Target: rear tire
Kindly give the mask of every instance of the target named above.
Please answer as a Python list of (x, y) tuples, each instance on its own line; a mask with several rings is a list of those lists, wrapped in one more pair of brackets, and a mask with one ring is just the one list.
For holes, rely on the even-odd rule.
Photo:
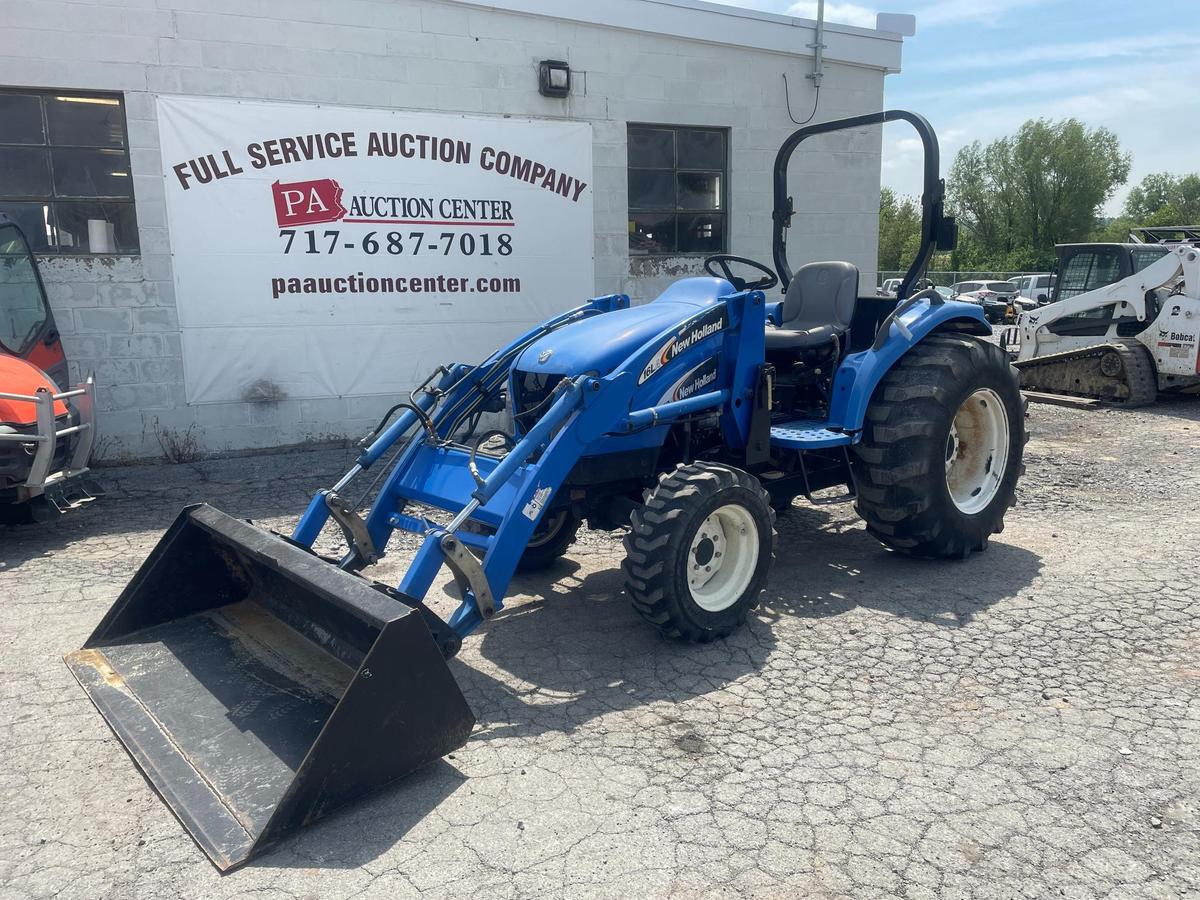
[(858, 491), (856, 507), (871, 534), (887, 546), (915, 557), (965, 558), (970, 552), (985, 550), (990, 536), (1003, 530), (1005, 511), (1015, 504), (1015, 485), (1023, 470), (1023, 450), (1028, 437), (1025, 427), (1025, 401), (1019, 390), (1019, 376), (1000, 347), (970, 336), (943, 332), (929, 336), (906, 353), (878, 385), (867, 411), (862, 442), (853, 448)]
[(663, 475), (643, 506), (631, 513), (631, 531), (625, 538), (626, 558), (623, 563), (627, 592), (636, 611), (666, 636), (693, 642), (707, 642), (726, 636), (742, 625), (749, 611), (757, 605), (775, 552), (774, 516), (768, 496), (757, 479), (740, 469), (712, 463), (692, 463)]

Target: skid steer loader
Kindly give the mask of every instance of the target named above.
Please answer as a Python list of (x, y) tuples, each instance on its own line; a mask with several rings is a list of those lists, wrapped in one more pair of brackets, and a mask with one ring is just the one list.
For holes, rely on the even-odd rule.
[(1016, 323), (1001, 334), (1001, 345), (1015, 356), (1023, 389), (1092, 400), (1115, 406), (1136, 407), (1154, 403), (1160, 392), (1200, 393), (1200, 249), (1188, 242), (1166, 240), (1156, 243), (1128, 243), (1068, 244), (1058, 246), (1058, 274), (1050, 304), (1020, 315)]
[[(926, 120), (908, 111), (888, 111), (799, 128), (782, 144), (774, 165), (773, 266), (724, 254), (705, 260), (708, 277), (683, 278), (649, 304), (632, 308), (624, 295), (601, 296), (540, 324), (478, 365), (446, 364), (383, 417), (345, 477), (315, 495), (290, 536), (275, 535), (203, 504), (184, 510), (69, 666), (142, 770), (215, 865), (227, 871), (335, 806), (453, 750), (468, 739), (474, 719), (445, 662), (470, 633), (501, 611), (515, 570), (544, 566), (566, 550), (584, 519), (594, 529), (626, 528), (625, 585), (634, 610), (667, 637), (703, 642), (730, 635), (756, 606), (776, 549), (773, 512), (802, 494), (814, 502), (854, 501), (870, 532), (891, 548), (917, 556), (961, 558), (984, 549), (1012, 504), (1026, 437), (1017, 379), (978, 308), (926, 290), (909, 296), (934, 249), (954, 246), (954, 221), (944, 216), (936, 137)], [(787, 166), (799, 143), (814, 135), (896, 121), (914, 125), (925, 147), (922, 241), (896, 298), (859, 297), (859, 271), (849, 262), (812, 263), (791, 272), (784, 243), (794, 207), (787, 191)], [(423, 536), (397, 589), (374, 583), (359, 573), (380, 558), (396, 529)], [(352, 482), (391, 453), (391, 461), (375, 500), (363, 514), (345, 498)], [(423, 601), (444, 566), (452, 575), (462, 602), (445, 622)], [(310, 548), (331, 520), (344, 536), (348, 550), (337, 560), (318, 557)], [(478, 433), (482, 415), (506, 410), (511, 429)], [(769, 302), (764, 292), (780, 284), (783, 298)]]

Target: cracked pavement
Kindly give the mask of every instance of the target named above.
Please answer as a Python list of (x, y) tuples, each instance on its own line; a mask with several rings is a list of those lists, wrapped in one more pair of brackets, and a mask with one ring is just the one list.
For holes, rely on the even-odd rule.
[[(758, 613), (732, 638), (704, 647), (666, 642), (636, 616), (622, 595), (617, 536), (586, 532), (558, 567), (517, 579), (505, 611), (469, 638), (451, 667), (480, 721), (467, 745), (451, 756), (319, 822), (234, 874), (221, 878), (148, 786), (60, 659), (80, 646), (182, 505), (199, 499), (286, 532), (316, 488), (330, 484), (348, 464), (350, 450), (328, 450), (100, 471), (110, 495), (49, 525), (0, 528), (0, 898), (51, 897), (534, 897), (1200, 897), (1200, 402), (1175, 400), (1137, 413), (1034, 406), (1021, 499), (987, 553), (959, 562), (914, 562), (881, 549), (847, 506), (796, 506), (779, 520), (779, 556)], [(416, 544), (410, 537), (368, 574), (394, 584)], [(438, 586), (430, 603), (444, 615), (455, 605)]]

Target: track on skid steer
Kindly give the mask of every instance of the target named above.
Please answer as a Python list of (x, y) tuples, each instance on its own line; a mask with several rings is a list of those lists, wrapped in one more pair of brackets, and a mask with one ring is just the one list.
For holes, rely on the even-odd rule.
[(1153, 363), (1146, 348), (1136, 340), (1117, 338), (1092, 346), (1016, 361), (1012, 364), (1020, 371), (1022, 389), (1096, 400), (1107, 404), (1132, 408), (1152, 404), (1157, 397), (1158, 383)]
[(184, 509), (81, 650), (65, 657), (71, 670), (142, 771), (202, 849), (223, 872), (241, 865), (261, 850), (344, 801), (408, 773), (464, 744), (475, 720), (413, 600), (410, 605), (284, 539), (205, 505)]

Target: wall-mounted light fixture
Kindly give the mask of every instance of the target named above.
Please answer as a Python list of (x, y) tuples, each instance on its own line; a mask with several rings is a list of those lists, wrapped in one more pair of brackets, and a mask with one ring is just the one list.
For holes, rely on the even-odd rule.
[(542, 96), (554, 98), (564, 98), (569, 95), (571, 87), (571, 73), (568, 63), (560, 60), (544, 60), (539, 63), (538, 74), (539, 92)]

